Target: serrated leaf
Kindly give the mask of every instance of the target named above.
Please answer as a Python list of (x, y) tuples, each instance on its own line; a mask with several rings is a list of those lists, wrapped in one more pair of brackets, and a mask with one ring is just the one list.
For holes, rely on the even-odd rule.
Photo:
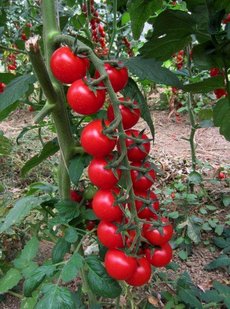
[(208, 264), (203, 268), (206, 270), (213, 270), (218, 268), (227, 267), (225, 266), (230, 266), (230, 257), (229, 257), (226, 255), (223, 254), (221, 255), (217, 258)]
[(162, 66), (162, 62), (158, 61), (155, 59), (147, 59), (140, 57), (133, 57), (123, 61), (124, 63), (128, 68), (130, 72), (137, 76), (142, 80), (149, 80), (159, 84), (161, 84), (173, 86), (178, 88), (182, 88), (183, 86), (176, 75), (168, 69), (163, 67)]
[(37, 297), (39, 296), (35, 295), (37, 296), (29, 297), (28, 298), (26, 297), (22, 298), (20, 306), (20, 309), (34, 309), (35, 306), (37, 302)]
[(211, 91), (217, 88), (224, 88), (224, 80), (222, 76), (215, 76), (217, 77), (213, 77), (207, 78), (200, 82), (195, 83), (187, 84), (183, 86), (183, 90), (187, 92), (202, 93), (210, 92)]
[(221, 283), (217, 281), (214, 281), (213, 283), (213, 287), (219, 292), (220, 296), (221, 296), (225, 299), (229, 299), (230, 297), (230, 287)]
[(78, 273), (83, 266), (83, 258), (79, 253), (75, 252), (69, 260), (64, 266), (61, 273), (61, 278), (64, 282), (68, 282), (76, 278)]
[(45, 201), (49, 200), (51, 198), (47, 196), (34, 197), (36, 196), (28, 196), (20, 199), (16, 202), (14, 206), (9, 212), (6, 217), (4, 222), (0, 227), (0, 233), (4, 232), (13, 225), (19, 224), (29, 213), (31, 210), (39, 206)]
[(224, 195), (222, 199), (223, 205), (226, 207), (230, 206), (230, 195)]
[(149, 1), (139, 0), (132, 0), (128, 2), (128, 11), (130, 15), (132, 32), (133, 32), (133, 36), (135, 40), (139, 39), (140, 36), (144, 27), (145, 22), (147, 21), (150, 16), (154, 14), (154, 12), (161, 8), (162, 4), (162, 0), (153, 0)]
[(30, 239), (25, 246), (22, 251), (18, 258), (13, 261), (15, 267), (19, 269), (21, 269), (26, 268), (36, 255), (38, 251), (39, 247), (39, 240), (35, 237), (34, 237)]
[(49, 157), (55, 154), (59, 149), (57, 138), (54, 138), (54, 139), (46, 143), (40, 153), (34, 156), (29, 160), (27, 161), (23, 167), (22, 166), (21, 173), (22, 177), (24, 177), (30, 170), (38, 165)]
[(63, 260), (65, 254), (69, 252), (71, 244), (68, 242), (63, 238), (59, 238), (52, 251), (52, 259), (53, 263), (57, 263)]
[(72, 181), (76, 186), (79, 181), (81, 177), (85, 167), (89, 164), (90, 160), (90, 156), (86, 155), (81, 155), (83, 156), (77, 156), (71, 160), (70, 159), (69, 169), (69, 173), (71, 181)]
[(121, 293), (121, 288), (118, 282), (113, 279), (109, 276), (108, 275), (105, 269), (102, 265), (100, 261), (97, 256), (92, 255), (86, 258), (86, 262), (89, 268), (87, 276), (88, 282), (92, 291), (97, 295), (103, 297), (114, 298), (118, 297)]
[(198, 184), (202, 183), (203, 180), (201, 174), (195, 171), (192, 171), (188, 176), (188, 180), (190, 183), (198, 185)]
[(3, 156), (5, 156), (10, 155), (12, 147), (12, 143), (11, 142), (8, 138), (4, 136), (2, 131), (0, 131), (0, 157)]
[(132, 100), (133, 100), (137, 101), (141, 112), (141, 116), (146, 122), (148, 126), (149, 126), (153, 141), (154, 141), (155, 134), (155, 130), (154, 126), (149, 109), (149, 108), (145, 99), (138, 87), (136, 83), (133, 79), (129, 78), (128, 83), (122, 92), (123, 95), (130, 98)]
[(55, 203), (55, 208), (58, 210), (60, 218), (61, 218), (62, 222), (66, 222), (67, 223), (80, 215), (80, 210), (79, 206), (76, 202), (67, 200), (62, 200), (64, 201), (59, 201), (56, 205)]
[(29, 74), (21, 76), (17, 77), (10, 82), (5, 89), (3, 93), (0, 94), (0, 118), (2, 118), (2, 114), (5, 113), (5, 110), (10, 109), (16, 101), (17, 101), (29, 90), (29, 86), (35, 82), (37, 78), (33, 75)]
[(224, 230), (224, 225), (222, 224), (218, 224), (215, 228), (215, 233), (220, 236), (220, 234), (221, 236)]
[(32, 272), (30, 276), (26, 279), (23, 286), (23, 290), (24, 294), (26, 297), (30, 297), (32, 293), (42, 282), (45, 278), (46, 276), (48, 277), (52, 276), (56, 268), (54, 265), (44, 265), (40, 267), (39, 267)]
[(217, 303), (223, 300), (223, 299), (216, 290), (209, 290), (205, 291), (205, 292), (201, 294), (201, 298), (204, 302), (209, 303), (213, 302)]
[(222, 249), (223, 249), (228, 246), (229, 246), (230, 239), (225, 239), (222, 237), (214, 237), (213, 241), (216, 246)]
[(188, 257), (187, 251), (183, 250), (181, 250), (178, 252), (178, 256), (183, 260), (186, 260)]
[(180, 288), (179, 292), (178, 293), (179, 298), (185, 303), (192, 307), (193, 308), (202, 309), (202, 303), (191, 293), (192, 291), (188, 289), (186, 289)]
[(64, 238), (67, 242), (71, 243), (75, 243), (78, 239), (79, 236), (75, 228), (74, 227), (70, 227), (65, 230), (65, 234)]
[(75, 309), (75, 306), (72, 295), (68, 288), (57, 286), (59, 285), (51, 284), (46, 284), (42, 289), (43, 296), (39, 301), (36, 306), (35, 309), (45, 309), (43, 308), (50, 309)]
[(188, 220), (187, 229), (187, 234), (190, 239), (195, 243), (196, 243), (196, 244), (200, 242), (200, 227), (196, 224), (192, 223), (191, 220)]
[(8, 270), (8, 271), (3, 278), (0, 279), (0, 294), (8, 291), (17, 285), (18, 283), (22, 278), (21, 274), (18, 269), (12, 268)]

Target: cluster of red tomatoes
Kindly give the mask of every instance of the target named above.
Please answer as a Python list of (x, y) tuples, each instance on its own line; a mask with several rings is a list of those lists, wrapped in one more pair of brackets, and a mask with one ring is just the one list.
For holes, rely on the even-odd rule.
[(0, 93), (3, 93), (5, 89), (6, 85), (4, 84), (6, 83), (0, 82)]
[(123, 36), (122, 41), (126, 48), (128, 56), (131, 57), (133, 56), (133, 51), (131, 47), (131, 44), (127, 38), (128, 37), (124, 37)]
[(7, 69), (10, 71), (15, 71), (17, 69), (16, 56), (16, 55), (12, 53), (8, 55), (7, 58)]
[[(107, 55), (108, 53), (108, 49), (106, 46), (106, 41), (105, 39), (106, 33), (105, 33), (103, 25), (100, 20), (98, 11), (95, 9), (94, 4), (94, 0), (91, 0), (90, 3), (90, 13), (92, 17), (90, 20), (91, 32), (92, 36), (92, 40), (100, 45), (100, 48), (97, 47), (95, 51), (98, 54), (103, 55)], [(82, 9), (83, 13), (87, 16), (88, 14), (86, 5), (84, 4), (82, 7)]]
[[(217, 88), (219, 89), (215, 89), (214, 92), (216, 96), (217, 99), (221, 99), (220, 98), (227, 95), (227, 93), (225, 89), (223, 88)], [(219, 68), (211, 68), (210, 71), (210, 76), (213, 77), (221, 75), (223, 75), (223, 74), (220, 70)]]
[[(125, 134), (124, 141), (130, 168), (130, 173), (135, 199), (133, 203), (129, 198), (130, 192), (119, 187), (118, 183), (122, 173), (121, 165), (113, 166), (116, 155), (122, 153), (121, 139), (117, 137), (117, 129), (108, 135), (104, 132), (115, 118), (113, 105), (109, 105), (107, 109), (107, 120), (97, 119), (93, 120), (84, 127), (81, 133), (80, 142), (85, 152), (91, 155), (92, 159), (88, 167), (88, 178), (98, 189), (92, 200), (92, 207), (95, 214), (100, 221), (97, 230), (98, 240), (108, 249), (105, 256), (105, 268), (111, 277), (118, 280), (124, 280), (129, 284), (135, 286), (144, 285), (151, 277), (151, 265), (158, 267), (166, 266), (172, 258), (172, 249), (169, 243), (173, 233), (173, 227), (166, 218), (159, 219), (159, 215), (155, 213), (159, 208), (159, 202), (155, 193), (150, 189), (156, 178), (156, 174), (151, 164), (147, 159), (150, 151), (150, 141), (144, 132), (132, 128), (138, 121), (140, 117), (140, 111), (138, 107), (138, 103), (127, 98), (119, 97), (118, 105)], [(67, 100), (71, 108), (80, 115), (90, 115), (99, 111), (104, 104), (106, 96), (106, 88), (103, 81), (94, 89), (84, 78), (89, 65), (88, 59), (76, 55), (67, 47), (59, 47), (51, 57), (50, 65), (54, 76), (63, 83), (71, 84), (67, 92)], [(128, 71), (126, 67), (112, 66), (106, 62), (104, 66), (113, 89), (117, 93), (125, 87), (128, 81)], [(130, 213), (136, 212), (140, 232), (139, 236), (135, 222), (130, 222)], [(123, 225), (134, 226), (123, 231), (121, 229)], [(116, 197), (124, 197), (125, 201), (119, 202)], [(94, 78), (100, 77), (99, 72), (95, 72)], [(126, 253), (126, 249), (131, 250), (131, 254)], [(141, 239), (138, 243), (137, 238)], [(134, 247), (136, 253), (133, 253)]]
[(176, 66), (178, 70), (181, 70), (183, 68), (184, 62), (184, 50), (180, 50), (176, 55), (175, 58), (176, 62)]

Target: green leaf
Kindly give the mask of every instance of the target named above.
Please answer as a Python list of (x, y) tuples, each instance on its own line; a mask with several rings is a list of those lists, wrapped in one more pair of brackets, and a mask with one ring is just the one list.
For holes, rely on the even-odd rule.
[(75, 306), (72, 295), (68, 288), (62, 287), (57, 286), (59, 285), (51, 284), (46, 284), (42, 289), (43, 296), (39, 301), (34, 309), (75, 309)]
[(220, 132), (220, 134), (224, 136), (226, 140), (230, 141), (230, 120), (229, 122), (230, 116), (230, 110), (228, 110), (225, 115), (222, 121), (219, 132)]
[(1, 130), (0, 133), (0, 157), (3, 156), (5, 156), (10, 155), (12, 148), (12, 144), (10, 140), (6, 137), (3, 134)]
[(201, 309), (203, 308), (201, 302), (192, 294), (192, 290), (188, 289), (186, 289), (180, 288), (179, 292), (178, 293), (179, 298), (185, 303), (189, 305), (192, 308)]
[(108, 275), (105, 269), (102, 265), (100, 261), (97, 256), (92, 255), (86, 258), (86, 260), (89, 270), (88, 271), (87, 278), (91, 289), (96, 295), (109, 298), (114, 298), (118, 297), (121, 293), (122, 290), (118, 282), (113, 279), (109, 276)]
[(213, 77), (207, 78), (200, 82), (189, 84), (183, 86), (183, 90), (187, 92), (202, 93), (210, 92), (211, 91), (217, 88), (224, 88), (224, 81), (222, 76), (216, 76), (218, 77)]
[(21, 269), (26, 268), (36, 255), (38, 251), (39, 247), (39, 240), (35, 237), (34, 237), (30, 239), (25, 246), (22, 251), (18, 258), (16, 258), (13, 262), (15, 267), (19, 269)]
[(214, 281), (213, 283), (213, 287), (218, 291), (220, 295), (224, 300), (224, 302), (227, 306), (228, 309), (229, 307), (230, 291), (230, 287), (221, 283), (217, 281)]
[(39, 267), (32, 272), (30, 276), (26, 279), (23, 286), (23, 290), (24, 294), (26, 297), (30, 297), (32, 293), (42, 282), (45, 278), (46, 276), (48, 277), (52, 276), (56, 268), (54, 265), (44, 265), (40, 267)]
[(146, 58), (155, 58), (164, 61), (169, 59), (176, 52), (184, 48), (191, 40), (191, 35), (194, 31), (195, 24), (192, 16), (185, 12), (177, 10), (165, 10), (155, 19), (154, 26), (154, 30), (152, 35), (148, 41), (144, 44), (140, 51), (142, 55)]
[(181, 250), (178, 252), (178, 257), (179, 255), (180, 259), (185, 260), (187, 260), (188, 256), (187, 251), (183, 250)]
[(230, 257), (229, 257), (226, 255), (223, 254), (221, 255), (217, 258), (208, 264), (203, 268), (206, 270), (213, 270), (218, 268), (227, 267), (225, 266), (230, 266)]
[(196, 243), (196, 244), (200, 242), (200, 231), (201, 227), (196, 224), (194, 224), (189, 218), (187, 226), (187, 234), (190, 239), (195, 243)]
[(154, 14), (157, 10), (161, 8), (162, 4), (162, 0), (152, 0), (148, 1), (142, 0), (132, 0), (128, 2), (128, 11), (130, 15), (132, 32), (133, 32), (133, 36), (135, 40), (138, 40), (143, 30), (145, 22), (147, 21), (150, 16)]
[(222, 224), (220, 224), (216, 226), (215, 229), (215, 233), (220, 236), (220, 234), (221, 236), (224, 230), (224, 225)]
[(3, 278), (0, 279), (0, 294), (8, 291), (17, 285), (18, 283), (22, 278), (21, 274), (20, 274), (19, 270), (15, 269), (16, 268), (12, 268), (8, 270), (8, 271)]
[(122, 26), (126, 24), (130, 21), (130, 14), (127, 12), (125, 12), (122, 14), (121, 21)]
[(65, 264), (61, 273), (61, 278), (64, 282), (68, 282), (76, 278), (78, 273), (83, 266), (83, 258), (79, 253), (75, 252), (66, 264)]
[(134, 57), (128, 59), (124, 61), (124, 63), (128, 68), (130, 72), (137, 76), (142, 80), (149, 80), (159, 84), (161, 84), (173, 86), (178, 88), (182, 88), (182, 84), (179, 80), (177, 76), (172, 72), (169, 69), (162, 67), (162, 62), (158, 61), (154, 59), (147, 59), (140, 57)]
[(204, 302), (209, 303), (213, 302), (218, 303), (222, 301), (223, 299), (218, 293), (216, 290), (209, 290), (205, 291), (205, 292), (201, 294), (201, 298)]
[(87, 155), (83, 155), (81, 156), (77, 156), (71, 160), (70, 159), (69, 169), (69, 173), (71, 181), (76, 185), (77, 185), (83, 173), (84, 169), (89, 163), (91, 159), (91, 157)]
[(148, 125), (150, 129), (153, 140), (154, 142), (155, 134), (155, 130), (151, 115), (146, 101), (143, 95), (139, 89), (136, 83), (133, 79), (129, 78), (128, 83), (122, 92), (123, 95), (130, 98), (132, 100), (133, 100), (137, 101), (141, 112), (141, 117), (145, 120)]
[(45, 201), (49, 200), (51, 198), (47, 196), (41, 196), (37, 197), (33, 196), (28, 196), (20, 199), (16, 202), (14, 206), (9, 212), (6, 217), (4, 222), (0, 227), (0, 233), (4, 232), (13, 225), (19, 224), (29, 213), (31, 210), (39, 206)]
[(230, 195), (224, 195), (222, 199), (223, 205), (226, 207), (230, 206)]
[(70, 249), (70, 243), (68, 242), (63, 238), (59, 238), (52, 251), (52, 259), (53, 263), (57, 263), (61, 261), (62, 261), (66, 253), (68, 253)]
[(37, 297), (39, 296), (35, 295), (37, 296), (30, 297), (26, 298), (28, 297), (24, 297), (21, 302), (20, 307), (20, 309), (34, 309), (35, 306), (37, 302)]
[(60, 219), (61, 217), (62, 222), (66, 222), (67, 223), (73, 219), (79, 216), (80, 214), (80, 210), (79, 206), (76, 202), (72, 201), (68, 201), (64, 200), (63, 201), (59, 201), (55, 206), (59, 213)]
[(214, 237), (213, 241), (216, 246), (222, 249), (223, 249), (229, 246), (230, 240), (230, 239), (226, 239), (222, 237)]
[(75, 243), (78, 239), (78, 234), (75, 228), (74, 227), (70, 227), (65, 230), (65, 234), (64, 238), (67, 242), (71, 243)]
[(225, 116), (230, 110), (230, 108), (228, 98), (224, 98), (219, 100), (218, 100), (213, 110), (213, 115), (214, 125), (218, 127), (220, 127), (222, 123), (224, 120)]
[(38, 165), (46, 159), (56, 153), (59, 149), (57, 138), (54, 138), (54, 139), (46, 143), (40, 153), (36, 155), (26, 162), (24, 166), (22, 167), (21, 172), (23, 178), (30, 170)]
[(197, 185), (202, 183), (203, 180), (201, 174), (195, 171), (191, 172), (188, 176), (188, 181), (193, 184)]
[(5, 110), (8, 109), (17, 101), (29, 90), (29, 86), (35, 82), (36, 80), (35, 76), (30, 74), (29, 74), (17, 77), (10, 82), (5, 89), (3, 93), (0, 94), (0, 117), (1, 117)]

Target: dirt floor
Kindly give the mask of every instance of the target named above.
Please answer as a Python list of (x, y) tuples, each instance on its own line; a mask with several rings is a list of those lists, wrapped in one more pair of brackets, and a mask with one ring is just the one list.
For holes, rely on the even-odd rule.
[[(181, 116), (179, 123), (173, 114), (170, 118), (168, 111), (154, 111), (153, 116), (156, 132), (155, 141), (155, 145), (151, 152), (156, 161), (168, 175), (168, 181), (173, 178), (178, 172), (183, 173), (184, 169), (189, 173), (191, 158), (189, 143), (184, 138), (189, 138), (190, 128), (189, 122), (186, 116)], [(221, 167), (229, 168), (230, 160), (230, 143), (225, 140), (219, 133), (217, 128), (206, 128), (197, 130), (195, 139), (197, 147), (197, 158), (204, 163), (208, 163), (211, 177), (215, 177)], [(224, 271), (220, 271), (208, 272), (203, 269), (204, 265), (211, 261), (214, 257), (218, 255), (217, 251), (211, 252), (208, 247), (199, 245), (193, 247), (193, 253), (184, 263), (178, 258), (174, 259), (180, 266), (177, 274), (188, 271), (194, 283), (204, 290), (211, 287), (213, 280), (219, 280), (220, 282), (227, 283), (226, 275)], [(23, 110), (18, 110), (5, 122), (0, 123), (0, 128), (6, 136), (12, 139), (18, 136), (23, 127), (32, 123), (33, 114)], [(26, 185), (25, 180), (19, 180), (19, 170), (9, 170), (7, 176), (0, 173), (0, 182), (5, 183), (12, 194), (20, 194), (20, 190)], [(23, 161), (35, 151), (33, 142), (31, 145), (28, 137), (27, 143), (22, 146), (14, 146), (14, 150), (16, 154), (18, 169), (23, 165)], [(7, 294), (3, 303), (0, 303), (0, 308), (5, 309), (16, 309), (20, 308), (18, 300), (14, 297)], [(42, 244), (39, 256), (50, 255), (50, 245)], [(138, 127), (146, 127), (147, 134), (149, 130), (144, 122), (139, 122)], [(46, 170), (44, 175), (49, 180), (49, 170)], [(38, 168), (35, 172), (35, 178), (39, 175)], [(229, 188), (224, 187), (225, 192), (229, 192)], [(25, 154), (25, 147), (29, 151)], [(181, 170), (177, 168), (180, 166)], [(5, 162), (0, 163), (5, 164)]]

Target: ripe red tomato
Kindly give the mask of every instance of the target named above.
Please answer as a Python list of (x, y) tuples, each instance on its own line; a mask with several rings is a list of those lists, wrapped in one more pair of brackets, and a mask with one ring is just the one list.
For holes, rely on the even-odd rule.
[[(120, 104), (119, 107), (121, 113), (122, 121), (122, 122), (124, 129), (128, 129), (134, 126), (138, 121), (140, 117), (140, 111), (138, 107), (129, 107), (122, 104)], [(108, 106), (107, 115), (109, 121), (113, 121), (114, 119), (114, 113), (112, 105)], [(128, 101), (131, 99), (127, 98), (119, 98), (119, 101)], [(133, 103), (134, 105), (138, 105), (138, 104), (135, 100)]]
[(141, 201), (135, 200), (135, 205), (138, 213), (138, 217), (142, 219), (151, 219), (149, 218), (157, 219), (156, 211), (159, 210), (159, 202), (156, 195), (153, 191), (147, 192), (141, 192), (137, 191), (139, 192), (135, 192), (135, 195), (139, 196), (148, 200), (152, 199), (152, 203), (150, 204), (145, 204)]
[(216, 96), (217, 100), (218, 99), (222, 97), (227, 95), (227, 93), (225, 89), (219, 88), (217, 89), (215, 89), (214, 92)]
[(81, 192), (74, 190), (70, 190), (70, 199), (73, 201), (75, 201), (79, 203), (82, 199), (82, 195)]
[(173, 228), (167, 218), (162, 218), (162, 223), (167, 224), (159, 228), (155, 227), (151, 224), (144, 224), (143, 226), (142, 235), (153, 245), (160, 246), (166, 243), (172, 238), (173, 232)]
[(71, 108), (76, 112), (83, 115), (90, 115), (95, 113), (103, 106), (105, 99), (106, 93), (105, 89), (100, 89), (95, 90), (91, 89), (90, 88), (82, 79), (79, 79), (72, 83), (67, 92), (67, 101)]
[(130, 256), (128, 256), (122, 251), (115, 249), (110, 249), (106, 252), (105, 259), (105, 266), (106, 270), (111, 277), (117, 280), (128, 280), (135, 273), (137, 266), (137, 262), (135, 258)]
[(219, 68), (211, 68), (210, 71), (210, 76), (213, 77), (217, 76), (221, 73), (220, 72)]
[(138, 265), (135, 272), (134, 273), (126, 282), (130, 285), (135, 286), (141, 286), (147, 283), (149, 280), (151, 276), (151, 266), (147, 259), (144, 257), (137, 259), (137, 263)]
[(118, 228), (114, 223), (103, 221), (101, 221), (98, 226), (97, 231), (97, 236), (100, 242), (106, 247), (110, 249), (120, 248), (124, 247), (123, 241), (121, 233), (119, 233), (117, 232)]
[[(113, 67), (113, 66), (107, 63), (103, 65), (107, 73), (112, 86), (115, 92), (117, 92), (123, 89), (126, 85), (128, 81), (128, 71), (126, 67), (121, 68), (117, 67)], [(101, 75), (96, 70), (95, 74), (95, 78), (97, 78)]]
[(28, 110), (29, 112), (33, 112), (34, 111), (34, 107), (31, 105), (29, 105)]
[(116, 173), (112, 172), (114, 171), (105, 167), (109, 164), (108, 163), (105, 158), (96, 158), (91, 161), (91, 162), (88, 168), (88, 175), (91, 182), (99, 188), (102, 189), (112, 189), (117, 183), (121, 175), (121, 171), (117, 168)]
[(99, 190), (94, 196), (92, 205), (94, 212), (96, 215), (100, 220), (104, 220), (110, 222), (115, 221), (119, 221), (121, 220), (123, 215), (122, 211), (119, 207), (119, 206), (115, 204), (116, 200), (116, 195), (118, 195), (120, 190), (118, 188), (114, 188), (110, 190)]
[(86, 229), (89, 231), (93, 230), (96, 226), (96, 221), (91, 220), (87, 220), (89, 221), (86, 221)]
[(16, 70), (17, 68), (16, 64), (10, 64), (7, 66), (8, 70)]
[(5, 89), (6, 85), (5, 83), (1, 82), (0, 83), (0, 93), (3, 93)]
[[(83, 130), (82, 129), (81, 138), (81, 144), (85, 151), (86, 152), (91, 155), (98, 158), (107, 156), (113, 149), (115, 147), (116, 143), (116, 138), (111, 139), (102, 132), (104, 128), (103, 125), (102, 121), (100, 119), (96, 119), (87, 124)], [(109, 125), (109, 121), (105, 121), (104, 123), (106, 127), (107, 126)]]
[[(143, 161), (150, 151), (150, 143), (146, 134), (142, 133), (140, 133), (140, 131), (132, 129), (130, 129), (125, 131), (126, 135), (132, 137), (140, 139), (140, 141), (139, 142), (135, 141), (132, 139), (127, 137), (126, 139), (127, 155), (129, 160), (132, 161)], [(120, 152), (120, 146), (118, 142), (118, 149)]]
[(221, 172), (219, 172), (218, 178), (221, 180), (226, 178), (226, 177), (225, 173)]
[(165, 243), (165, 244), (155, 249), (153, 253), (152, 253), (150, 249), (146, 249), (145, 251), (147, 260), (154, 266), (157, 267), (163, 267), (165, 266), (171, 261), (172, 257), (172, 249), (169, 243)]
[(75, 55), (69, 47), (65, 46), (61, 47), (54, 51), (50, 59), (50, 64), (51, 70), (56, 79), (58, 79), (60, 82), (69, 84), (74, 82), (75, 81), (84, 77), (85, 77), (87, 70), (89, 66), (89, 62), (88, 59), (84, 58), (84, 59), (79, 57)]
[[(155, 169), (151, 169), (147, 172), (146, 173), (138, 171), (134, 169), (132, 169), (131, 172), (131, 176), (134, 190), (142, 191), (146, 191), (147, 190), (151, 187), (153, 183), (156, 178), (156, 174), (154, 170)], [(142, 167), (147, 169), (151, 168), (151, 164), (148, 162), (143, 163), (141, 162), (132, 162), (131, 165), (133, 167)]]

